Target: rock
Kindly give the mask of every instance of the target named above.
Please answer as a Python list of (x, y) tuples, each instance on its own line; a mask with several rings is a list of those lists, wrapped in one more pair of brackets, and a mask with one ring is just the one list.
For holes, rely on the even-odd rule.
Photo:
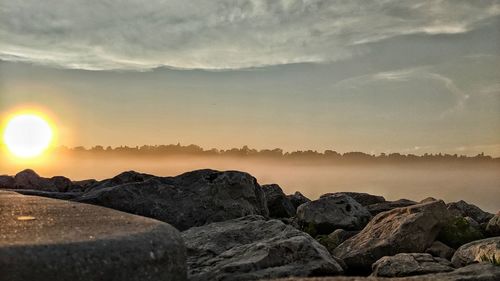
[(459, 201), (447, 204), (447, 207), (450, 212), (456, 215), (458, 215), (464, 217), (470, 217), (479, 223), (481, 223), (488, 222), (494, 215), (490, 213), (486, 212), (485, 212), (478, 207), (472, 204), (470, 204), (462, 200)]
[(316, 240), (326, 247), (329, 252), (333, 252), (333, 250), (346, 240), (359, 233), (359, 231), (347, 231), (342, 229), (338, 229), (327, 235), (321, 235), (316, 237)]
[(381, 196), (372, 195), (367, 193), (349, 192), (340, 192), (336, 193), (328, 193), (321, 196), (319, 197), (321, 198), (326, 197), (337, 194), (344, 194), (351, 197), (363, 206), (366, 206), (374, 204), (386, 202), (385, 198)]
[(74, 191), (78, 191), (79, 187), (72, 183), (68, 178), (60, 176), (49, 178), (40, 177), (34, 170), (27, 169), (20, 172), (14, 176), (14, 184), (9, 188), (14, 189), (26, 189), (43, 191), (56, 192), (65, 192), (69, 190)]
[(455, 251), (454, 249), (439, 241), (434, 241), (429, 248), (426, 249), (425, 252), (437, 257), (446, 258), (444, 259), (450, 260), (452, 257)]
[(34, 196), (26, 196), (11, 192), (0, 192), (0, 210), (10, 210), (0, 214), (0, 279), (8, 281), (42, 280), (59, 281), (111, 280), (143, 281), (164, 280), (187, 281), (186, 250), (179, 232), (170, 225), (154, 220), (96, 206)]
[(432, 202), (414, 205), (407, 207), (397, 208), (387, 212), (381, 213), (374, 217), (360, 233), (347, 240), (338, 246), (333, 252), (334, 255), (344, 260), (350, 271), (357, 272), (367, 272), (371, 269), (371, 265), (380, 258), (384, 256), (390, 256), (405, 252), (414, 253), (424, 252), (434, 241), (440, 230), (443, 224), (449, 220), (450, 216), (443, 201)]
[(56, 199), (66, 200), (70, 200), (78, 197), (82, 195), (84, 193), (80, 192), (54, 192), (37, 190), (21, 189), (16, 189), (12, 190), (9, 190), (16, 192), (20, 194), (27, 195), (39, 196)]
[(405, 207), (417, 204), (416, 202), (411, 200), (405, 199), (400, 199), (396, 201), (389, 201), (373, 204), (366, 206), (367, 210), (371, 213), (372, 217), (382, 212), (390, 211), (391, 210), (396, 208)]
[(277, 220), (266, 221), (262, 216), (250, 216), (242, 218), (209, 224), (204, 226), (192, 228), (182, 233), (188, 252), (188, 269), (190, 281), (205, 280), (255, 280), (291, 276), (337, 275), (343, 272), (339, 264), (333, 259), (325, 248), (308, 235)]
[(420, 203), (426, 203), (436, 201), (437, 201), (439, 200), (433, 197), (428, 197), (424, 199), (419, 202)]
[(311, 200), (304, 196), (304, 195), (297, 191), (292, 195), (287, 195), (287, 197), (295, 208), (296, 209), (301, 205), (305, 203), (310, 202)]
[(496, 265), (500, 265), (500, 237), (493, 237), (468, 243), (458, 248), (453, 256), (451, 261), (455, 266), (460, 267), (477, 262), (488, 262), (492, 263)]
[(274, 281), (388, 281), (386, 280), (395, 281), (496, 281), (500, 280), (500, 266), (495, 266), (488, 263), (479, 263), (473, 264), (455, 270), (450, 272), (438, 273), (415, 276), (391, 278), (381, 277), (349, 277), (345, 276), (317, 278), (302, 278), (298, 277), (292, 278), (275, 279)]
[(500, 212), (499, 212), (492, 218), (491, 218), (486, 227), (486, 233), (491, 236), (500, 236)]
[(266, 204), (264, 192), (254, 177), (246, 173), (234, 171), (221, 172), (212, 170), (199, 170), (172, 177), (154, 177), (144, 181), (96, 189), (85, 193), (75, 201), (89, 203), (157, 219), (171, 224), (180, 230), (184, 230), (194, 226), (200, 226), (211, 222), (222, 221), (254, 214), (268, 216), (268, 210)]
[(438, 240), (453, 248), (457, 248), (467, 243), (484, 238), (479, 228), (479, 225), (475, 222), (459, 216), (453, 218), (445, 224), (438, 235)]
[(269, 212), (270, 217), (275, 218), (288, 218), (294, 216), (296, 211), (295, 207), (293, 205), (283, 192), (280, 186), (276, 184), (272, 184), (268, 185), (263, 185), (262, 187), (266, 196), (267, 205)]
[[(102, 180), (104, 181), (96, 182), (85, 189), (89, 191), (93, 190), (100, 189), (108, 187), (112, 187), (124, 184), (133, 183), (138, 183), (143, 182), (154, 177), (153, 175), (146, 174), (133, 171), (126, 171), (110, 179)], [(83, 183), (89, 185), (91, 182), (85, 182)]]
[(80, 187), (82, 191), (85, 191), (99, 183), (97, 180), (93, 179), (86, 179), (88, 180), (73, 181), (73, 184)]
[(362, 229), (367, 224), (371, 217), (370, 213), (356, 201), (350, 197), (344, 194), (338, 194), (321, 198), (301, 205), (297, 210), (297, 218), (302, 229), (314, 236), (321, 234), (328, 234), (337, 229), (356, 230)]
[(432, 255), (425, 253), (401, 253), (396, 255), (383, 257), (377, 261), (372, 266), (373, 271), (372, 276), (389, 277), (398, 277), (418, 275), (453, 271), (454, 269), (449, 261), (445, 259), (437, 257), (433, 257)]
[(1, 175), (0, 178), (0, 188), (13, 188), (15, 184), (15, 181), (13, 177), (5, 175)]

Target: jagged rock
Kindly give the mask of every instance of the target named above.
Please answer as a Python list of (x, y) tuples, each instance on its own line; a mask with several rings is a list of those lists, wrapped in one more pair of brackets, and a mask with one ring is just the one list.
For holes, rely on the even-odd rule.
[(405, 199), (400, 199), (396, 201), (389, 201), (373, 204), (366, 206), (367, 210), (371, 213), (372, 217), (382, 212), (390, 211), (391, 210), (396, 208), (405, 207), (417, 204), (416, 202), (411, 200)]
[(320, 198), (326, 197), (337, 194), (344, 194), (351, 197), (363, 206), (366, 206), (379, 203), (386, 202), (385, 198), (381, 196), (372, 195), (367, 193), (349, 192), (338, 192), (336, 193), (328, 193), (320, 196)]
[(312, 201), (306, 197), (301, 193), (297, 191), (292, 195), (287, 195), (287, 197), (295, 208), (296, 209), (301, 205), (305, 203)]
[(492, 263), (496, 265), (500, 265), (500, 237), (493, 237), (491, 238), (483, 239), (466, 244), (457, 249), (451, 260), (454, 265), (458, 267), (464, 266), (472, 263), (479, 262), (488, 262)]
[(420, 203), (426, 203), (436, 201), (437, 201), (439, 200), (433, 197), (428, 197), (424, 199), (419, 202)]
[(74, 184), (78, 186), (84, 191), (88, 190), (90, 187), (94, 186), (99, 183), (97, 180), (93, 179), (85, 179), (87, 180), (73, 181)]
[(450, 216), (443, 201), (435, 201), (401, 208), (397, 208), (387, 212), (381, 213), (374, 217), (360, 233), (347, 240), (341, 244), (334, 250), (333, 254), (338, 257), (344, 260), (350, 271), (355, 271), (366, 272), (370, 270), (373, 263), (380, 258), (384, 256), (389, 256), (405, 252), (416, 253), (423, 252), (433, 243), (443, 224), (449, 220)]
[(470, 219), (464, 218), (459, 216), (451, 219), (444, 225), (439, 234), (437, 239), (442, 242), (451, 247), (456, 248), (467, 243), (484, 238), (479, 228), (479, 225), (474, 221)]
[(491, 218), (486, 227), (486, 233), (491, 236), (500, 236), (500, 212), (499, 212), (492, 218)]
[(333, 250), (346, 240), (359, 233), (359, 231), (349, 231), (341, 229), (338, 229), (327, 235), (321, 235), (316, 237), (316, 240), (326, 247), (329, 252), (333, 252)]
[(262, 216), (249, 216), (242, 218), (209, 224), (204, 226), (192, 228), (182, 233), (188, 252), (188, 273), (190, 281), (205, 280), (254, 280), (292, 276), (338, 275), (343, 272), (341, 266), (333, 259), (325, 248), (308, 235), (277, 220), (266, 221)]
[(343, 276), (335, 277), (313, 278), (289, 278), (277, 279), (273, 281), (389, 281), (387, 280), (394, 281), (496, 281), (500, 280), (500, 266), (495, 266), (488, 263), (479, 263), (475, 264), (472, 264), (468, 266), (460, 268), (450, 272), (438, 273), (415, 276), (390, 278), (382, 277), (359, 277)]
[(269, 212), (270, 217), (275, 218), (286, 218), (291, 217), (295, 215), (296, 209), (290, 201), (286, 196), (280, 186), (276, 184), (272, 184), (268, 185), (263, 185), (262, 188), (266, 196), (267, 205)]
[(0, 188), (13, 188), (15, 184), (15, 181), (13, 177), (5, 175), (1, 175), (0, 178)]
[(3, 180), (0, 180), (0, 184), (3, 188), (16, 189), (26, 189), (44, 191), (57, 192), (76, 191), (80, 191), (79, 186), (77, 186), (73, 183), (68, 178), (60, 176), (49, 178), (40, 177), (34, 170), (27, 169), (20, 172), (13, 177), (3, 176)]
[(481, 223), (488, 222), (494, 215), (490, 213), (486, 212), (482, 210), (478, 207), (472, 204), (470, 204), (462, 200), (461, 200), (457, 202), (448, 203), (447, 206), (448, 210), (452, 213), (463, 217), (470, 217), (479, 223)]
[(377, 261), (372, 266), (373, 276), (388, 277), (398, 277), (418, 275), (433, 273), (448, 272), (454, 270), (451, 263), (447, 260), (442, 258), (436, 257), (426, 253), (401, 253), (396, 255), (383, 257)]
[(297, 218), (302, 229), (314, 236), (321, 234), (328, 234), (337, 229), (356, 230), (362, 229), (367, 224), (371, 217), (370, 213), (356, 201), (350, 197), (344, 194), (337, 194), (330, 196), (321, 198), (301, 205), (297, 210)]
[(429, 248), (426, 249), (425, 252), (437, 257), (446, 258), (444, 259), (450, 260), (452, 257), (455, 251), (454, 249), (439, 241), (434, 241)]
[(221, 172), (212, 170), (199, 170), (172, 177), (154, 177), (144, 181), (96, 189), (88, 192), (75, 200), (77, 201), (99, 205), (160, 220), (171, 224), (180, 230), (184, 230), (194, 226), (200, 226), (211, 222), (222, 221), (254, 214), (268, 216), (268, 210), (266, 205), (264, 192), (254, 177), (246, 173), (234, 171)]
[[(147, 180), (156, 177), (149, 174), (140, 173), (133, 171), (126, 171), (112, 178), (97, 182), (89, 186), (85, 190), (90, 191), (103, 188), (116, 186), (129, 183), (136, 183), (143, 182)], [(89, 184), (91, 183), (86, 183)]]

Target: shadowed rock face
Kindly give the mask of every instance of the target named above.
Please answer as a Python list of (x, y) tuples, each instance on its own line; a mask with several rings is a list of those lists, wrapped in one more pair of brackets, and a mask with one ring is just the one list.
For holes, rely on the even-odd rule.
[(301, 205), (305, 203), (312, 201), (306, 197), (301, 193), (297, 191), (295, 193), (291, 195), (287, 195), (287, 197), (295, 208), (296, 209)]
[(92, 180), (82, 181), (80, 183), (87, 185), (86, 191), (88, 191), (105, 188), (107, 187), (111, 187), (128, 183), (139, 183), (154, 177), (153, 175), (146, 174), (133, 171), (126, 171), (112, 178), (97, 182), (92, 182)]
[(371, 214), (373, 216), (374, 216), (380, 213), (392, 210), (396, 208), (405, 207), (417, 204), (416, 202), (411, 200), (405, 199), (398, 199), (400, 200), (382, 202), (369, 205), (365, 206)]
[(291, 276), (337, 275), (343, 272), (341, 267), (330, 255), (324, 247), (308, 235), (277, 220), (266, 221), (262, 216), (249, 216), (242, 218), (209, 224), (204, 226), (192, 228), (181, 233), (188, 251), (188, 265), (189, 279), (193, 281), (212, 280), (255, 280)]
[(458, 267), (468, 265), (477, 262), (489, 262), (497, 264), (500, 264), (500, 237), (487, 238), (489, 239), (478, 240), (464, 245), (457, 249), (452, 259), (453, 264)]
[(404, 252), (411, 253), (416, 253), (423, 252), (433, 243), (443, 224), (449, 220), (450, 216), (443, 201), (435, 201), (392, 210), (387, 212), (381, 213), (374, 217), (360, 233), (345, 241), (334, 250), (333, 254), (338, 257), (344, 260), (350, 270), (362, 272), (369, 272), (373, 263), (380, 258), (384, 256), (389, 256)]
[(336, 193), (328, 193), (321, 196), (319, 197), (321, 198), (326, 197), (337, 194), (344, 194), (351, 197), (363, 206), (366, 206), (374, 204), (386, 202), (385, 198), (381, 196), (372, 195), (367, 193), (349, 192), (340, 192)]
[(431, 246), (424, 251), (434, 256), (444, 258), (448, 260), (452, 260), (451, 259), (455, 251), (456, 250), (439, 241), (434, 241)]
[(500, 236), (500, 212), (499, 212), (492, 218), (491, 218), (486, 227), (486, 233), (491, 236)]
[(297, 210), (297, 216), (299, 224), (304, 230), (312, 235), (323, 234), (328, 234), (337, 229), (358, 230), (362, 228), (367, 224), (371, 217), (370, 213), (356, 201), (350, 197), (344, 194), (336, 194), (330, 196), (321, 198), (301, 205)]
[(487, 223), (494, 215), (490, 213), (486, 212), (482, 210), (478, 207), (472, 204), (470, 204), (462, 200), (447, 204), (447, 209), (452, 213), (464, 217), (470, 217), (474, 220), (479, 223)]
[(194, 226), (200, 226), (208, 223), (236, 218), (254, 214), (268, 216), (269, 212), (267, 208), (264, 193), (255, 178), (246, 173), (233, 171), (221, 172), (210, 170), (199, 170), (172, 177), (156, 177), (150, 178), (145, 181), (95, 189), (74, 200), (99, 205), (127, 212), (154, 218), (171, 224), (180, 230), (184, 230)]
[(13, 177), (7, 176), (0, 176), (0, 188), (17, 189), (24, 189), (44, 191), (55, 192), (68, 192), (81, 191), (81, 187), (75, 184), (69, 179), (65, 177), (60, 176), (56, 176), (51, 178), (46, 178), (40, 177), (35, 171), (28, 169), (20, 172)]
[(34, 196), (26, 196), (11, 192), (0, 191), (0, 275), (0, 280), (13, 281), (39, 280), (48, 281), (86, 281), (90, 280), (129, 281), (153, 281), (162, 280), (183, 281), (187, 280), (186, 251), (180, 234), (174, 227), (162, 222), (101, 207), (61, 200), (57, 200)]
[(266, 196), (266, 199), (270, 217), (275, 218), (288, 218), (294, 216), (296, 211), (295, 208), (290, 201), (286, 196), (280, 186), (276, 184), (271, 184), (269, 185), (263, 185), (262, 187)]
[(373, 272), (372, 276), (389, 277), (397, 277), (428, 274), (453, 271), (454, 269), (449, 261), (445, 259), (431, 256), (430, 254), (420, 253), (403, 253), (392, 256), (386, 256), (381, 258), (372, 265)]

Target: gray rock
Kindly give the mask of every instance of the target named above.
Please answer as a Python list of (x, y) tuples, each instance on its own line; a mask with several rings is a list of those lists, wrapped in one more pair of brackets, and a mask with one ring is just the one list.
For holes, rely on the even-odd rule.
[(338, 257), (344, 260), (350, 271), (357, 272), (368, 272), (375, 261), (384, 256), (390, 256), (405, 252), (414, 253), (424, 252), (432, 243), (435, 239), (442, 225), (449, 220), (450, 216), (443, 201), (435, 201), (396, 209), (387, 212), (381, 213), (374, 217), (360, 233), (345, 241), (334, 250), (333, 254)]
[(500, 236), (500, 212), (499, 212), (492, 218), (491, 218), (486, 226), (486, 233), (490, 236)]
[(451, 263), (447, 260), (442, 258), (436, 257), (426, 253), (401, 253), (396, 255), (383, 257), (377, 261), (372, 266), (373, 276), (386, 277), (400, 277), (426, 274), (433, 273), (448, 272), (454, 270)]
[(112, 178), (108, 179), (98, 182), (93, 182), (91, 179), (90, 182), (86, 181), (82, 183), (86, 185), (86, 191), (88, 191), (110, 187), (121, 185), (129, 183), (139, 183), (155, 177), (153, 175), (135, 172), (136, 171), (126, 171)]
[(0, 188), (13, 188), (15, 184), (15, 181), (13, 177), (6, 175), (1, 175), (0, 178)]
[(267, 205), (269, 212), (270, 217), (275, 218), (287, 218), (291, 217), (295, 215), (296, 210), (291, 202), (284, 193), (280, 186), (276, 184), (271, 184), (267, 185), (263, 185), (262, 187), (266, 196)]
[(374, 216), (380, 213), (392, 210), (396, 208), (398, 208), (410, 206), (417, 204), (416, 202), (411, 200), (405, 199), (400, 199), (396, 201), (389, 201), (373, 204), (366, 206), (367, 210), (370, 212), (372, 216)]
[(497, 265), (500, 264), (500, 237), (494, 237), (475, 241), (464, 245), (457, 249), (451, 260), (454, 265), (458, 267), (464, 266), (470, 264), (477, 262), (489, 262), (493, 263)]
[(301, 193), (297, 191), (292, 195), (287, 195), (287, 197), (295, 208), (296, 209), (301, 205), (305, 203), (312, 201), (306, 197)]
[(78, 197), (84, 194), (81, 192), (59, 192), (43, 191), (39, 190), (21, 189), (12, 189), (8, 191), (11, 191), (16, 192), (20, 194), (27, 195), (39, 196), (56, 199), (66, 200), (70, 200)]
[(318, 234), (328, 234), (337, 229), (356, 230), (362, 229), (368, 222), (371, 218), (370, 213), (356, 201), (350, 197), (344, 194), (336, 194), (330, 196), (321, 198), (301, 205), (297, 210), (297, 216), (300, 226), (307, 232), (314, 236)]
[(387, 280), (394, 281), (496, 281), (500, 280), (500, 266), (495, 266), (488, 263), (478, 263), (476, 264), (472, 264), (468, 266), (460, 268), (450, 272), (430, 274), (415, 276), (390, 278), (382, 277), (349, 277), (345, 276), (317, 278), (289, 278), (277, 279), (274, 281), (389, 281)]
[(372, 195), (367, 193), (351, 192), (339, 192), (335, 193), (328, 193), (321, 196), (319, 197), (321, 198), (326, 197), (337, 194), (344, 194), (351, 197), (363, 206), (366, 206), (374, 204), (386, 202), (385, 198), (381, 196)]
[(450, 212), (456, 215), (459, 215), (463, 217), (470, 217), (479, 223), (481, 223), (488, 222), (494, 215), (490, 213), (486, 212), (482, 210), (478, 207), (472, 204), (470, 204), (462, 200), (460, 200), (460, 201), (447, 204), (447, 207)]
[(455, 251), (456, 250), (439, 241), (434, 241), (429, 248), (426, 249), (425, 252), (430, 254), (434, 256), (444, 258), (448, 260), (452, 260), (451, 259)]
[(179, 232), (168, 224), (142, 217), (132, 215), (101, 207), (61, 200), (57, 200), (34, 196), (26, 196), (11, 192), (0, 192), (0, 210), (10, 210), (0, 213), (0, 279), (7, 281), (24, 281), (28, 280), (47, 281), (85, 281), (89, 280), (130, 281), (164, 280), (183, 281), (187, 279), (186, 250)]
[(234, 171), (220, 172), (212, 170), (199, 170), (172, 177), (154, 177), (144, 181), (95, 189), (74, 200), (80, 202), (89, 203), (157, 219), (171, 224), (180, 230), (184, 230), (194, 226), (200, 226), (211, 222), (222, 221), (254, 214), (268, 216), (268, 211), (263, 190), (254, 177), (246, 173)]
[(202, 280), (254, 280), (292, 276), (336, 275), (343, 272), (341, 266), (333, 259), (325, 248), (308, 235), (277, 220), (266, 221), (262, 216), (249, 216), (242, 218), (209, 224), (204, 226), (192, 228), (182, 233), (188, 252), (188, 265), (189, 279), (193, 281)]
[(459, 216), (451, 218), (448, 222), (446, 222), (443, 226), (437, 238), (440, 241), (451, 247), (457, 248), (463, 245), (472, 241), (483, 239), (484, 237), (479, 226), (475, 221), (470, 218), (466, 218)]

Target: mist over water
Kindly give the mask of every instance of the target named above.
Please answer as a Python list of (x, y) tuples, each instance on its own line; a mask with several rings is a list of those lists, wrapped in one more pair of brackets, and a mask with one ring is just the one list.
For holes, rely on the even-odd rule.
[[(324, 165), (304, 162), (293, 164), (270, 160), (261, 160), (239, 158), (181, 157), (150, 158), (144, 157), (71, 157), (67, 156), (56, 160), (51, 165), (32, 166), (40, 175), (47, 177), (61, 175), (77, 180), (92, 178), (101, 179), (112, 177), (124, 171), (132, 170), (162, 176), (173, 176), (196, 169), (234, 170), (245, 171), (255, 176), (260, 184), (278, 183), (288, 195), (298, 190), (308, 197), (314, 199), (327, 192), (348, 191), (365, 192), (384, 196), (388, 201), (403, 198), (419, 201), (429, 196), (445, 200), (447, 202), (462, 200), (475, 204), (487, 211), (496, 212), (500, 209), (500, 166), (496, 164), (443, 164), (437, 163), (403, 164), (340, 164)], [(5, 166), (0, 164), (0, 174), (14, 174), (25, 168), (14, 165)]]

